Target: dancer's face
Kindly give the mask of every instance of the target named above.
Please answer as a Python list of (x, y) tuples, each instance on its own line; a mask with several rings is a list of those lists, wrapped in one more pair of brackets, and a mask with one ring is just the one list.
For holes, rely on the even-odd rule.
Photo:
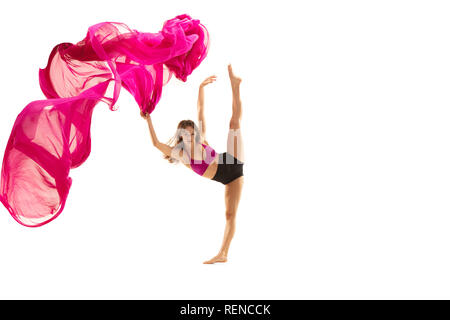
[(192, 143), (190, 142), (194, 141), (194, 128), (190, 127), (186, 127), (183, 131), (182, 129), (181, 136), (182, 136), (183, 142), (188, 143)]

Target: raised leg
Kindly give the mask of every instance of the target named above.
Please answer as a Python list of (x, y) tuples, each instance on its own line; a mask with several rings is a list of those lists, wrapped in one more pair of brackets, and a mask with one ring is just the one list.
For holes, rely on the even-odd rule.
[(242, 105), (240, 95), (240, 88), (241, 78), (235, 76), (231, 67), (231, 65), (228, 65), (228, 69), (232, 91), (233, 98), (232, 109), (232, 116), (230, 120), (229, 126), (229, 130), (227, 140), (227, 152), (233, 156), (240, 161), (244, 163), (244, 151), (242, 135), (241, 130), (240, 123), (242, 116)]

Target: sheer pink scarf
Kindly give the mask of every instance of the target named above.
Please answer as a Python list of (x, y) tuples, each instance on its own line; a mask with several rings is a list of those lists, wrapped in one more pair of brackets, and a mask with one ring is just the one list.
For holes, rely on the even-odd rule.
[(17, 117), (7, 144), (3, 160), (0, 185), (0, 199), (9, 212), (20, 224), (31, 227), (41, 226), (56, 218), (63, 210), (72, 181), (69, 175), (70, 169), (80, 166), (90, 155), (90, 126), (93, 109), (99, 101), (105, 102), (112, 111), (116, 110), (115, 105), (122, 87), (131, 93), (142, 111), (152, 113), (161, 96), (162, 88), (173, 75), (184, 83), (192, 72), (206, 57), (209, 47), (209, 35), (207, 29), (199, 22), (185, 13), (165, 22), (161, 31), (157, 33), (146, 33), (131, 29), (123, 23), (111, 22), (104, 22), (89, 27), (86, 37), (76, 44), (62, 43), (55, 46), (51, 52), (46, 68), (39, 71), (40, 88), (48, 99), (34, 101), (28, 104)]

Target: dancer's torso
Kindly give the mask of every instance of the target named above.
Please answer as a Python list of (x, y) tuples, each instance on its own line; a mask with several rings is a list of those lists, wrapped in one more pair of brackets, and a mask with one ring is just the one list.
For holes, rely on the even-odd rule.
[[(206, 178), (211, 179), (214, 177), (217, 171), (219, 157), (219, 154), (213, 150), (213, 152), (211, 152), (211, 159), (210, 157), (209, 159), (207, 155), (205, 155), (207, 151), (206, 148), (212, 148), (207, 145), (203, 145), (205, 146), (202, 146), (202, 159), (207, 159), (208, 161), (205, 165), (205, 160), (202, 161), (202, 166), (207, 166), (206, 170), (201, 175)], [(196, 164), (201, 160), (195, 158), (191, 160), (190, 155), (185, 152), (184, 151), (183, 158), (183, 164), (187, 167), (195, 172), (195, 173), (200, 174), (200, 173), (196, 171), (196, 170), (200, 169), (196, 168)], [(193, 164), (194, 159), (195, 159), (196, 163)]]

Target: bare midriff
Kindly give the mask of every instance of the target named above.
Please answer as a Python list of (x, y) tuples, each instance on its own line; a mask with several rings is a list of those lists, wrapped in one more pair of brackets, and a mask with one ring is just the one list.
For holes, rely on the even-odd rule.
[[(210, 179), (212, 179), (215, 175), (217, 171), (219, 158), (219, 153), (216, 153), (216, 154), (212, 162), (209, 163), (209, 165), (205, 171), (202, 176), (203, 177)], [(183, 164), (194, 172), (195, 172), (191, 167), (188, 161), (184, 161)]]

